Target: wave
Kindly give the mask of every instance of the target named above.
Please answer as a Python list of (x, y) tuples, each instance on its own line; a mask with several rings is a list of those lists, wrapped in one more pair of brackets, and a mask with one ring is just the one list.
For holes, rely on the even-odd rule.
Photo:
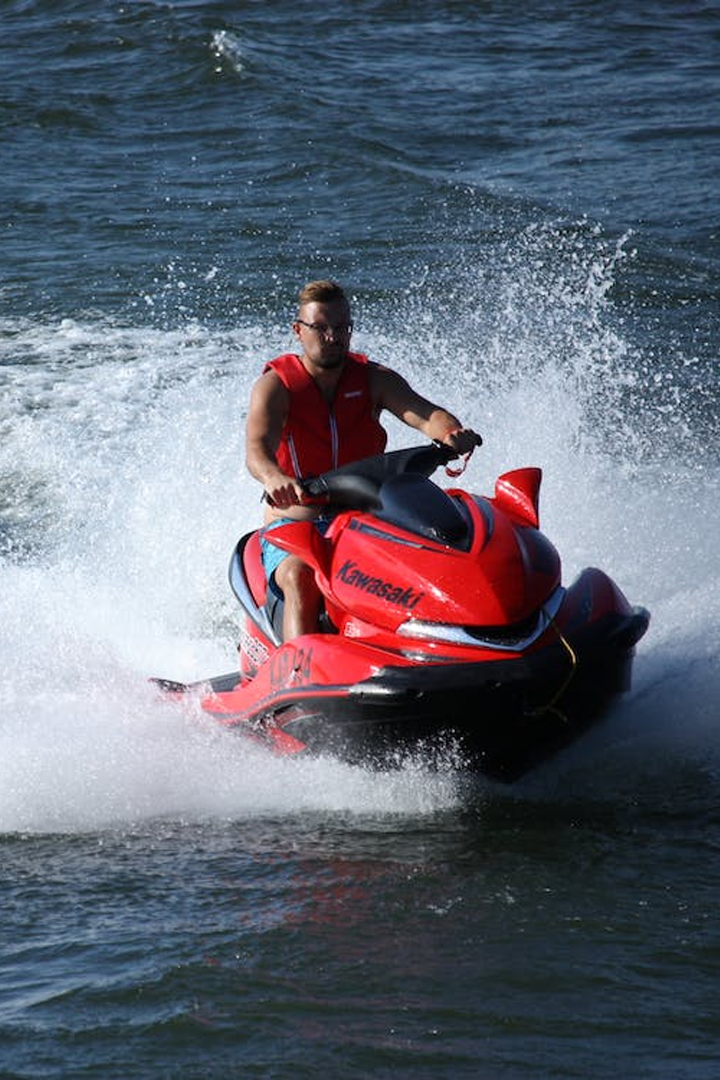
[[(289, 347), (288, 330), (275, 318), (248, 319), (231, 331), (193, 321), (168, 329), (89, 316), (83, 320), (6, 320), (0, 327), (0, 364), (7, 381), (0, 414), (0, 702), (0, 831), (80, 830), (164, 816), (197, 819), (305, 809), (427, 814), (460, 805), (464, 796), (452, 768), (439, 774), (414, 761), (390, 776), (323, 761), (294, 766), (271, 760), (155, 698), (146, 680), (152, 674), (191, 679), (233, 668), (235, 660), (236, 614), (226, 586), (226, 564), (234, 540), (259, 519), (259, 492), (242, 465), (243, 423), (249, 385), (266, 357)], [(703, 447), (678, 459), (668, 448), (654, 388), (647, 392), (642, 345), (628, 339), (612, 299), (613, 284), (628, 255), (627, 242), (607, 243), (586, 229), (574, 232), (531, 230), (492, 261), (448, 267), (448, 280), (431, 273), (403, 292), (364, 298), (356, 347), (391, 362), (421, 390), (442, 400), (485, 435), (485, 446), (472, 461), (466, 480), (476, 490), (489, 490), (496, 474), (515, 465), (540, 464), (545, 470), (541, 508), (543, 526), (561, 550), (568, 579), (589, 563), (606, 568), (632, 600), (650, 607), (654, 620), (637, 658), (635, 691), (608, 724), (559, 762), (560, 784), (570, 769), (592, 774), (595, 761), (617, 762), (625, 780), (667, 756), (708, 761), (708, 735), (720, 683), (720, 582), (714, 541), (720, 527), (719, 468)], [(677, 402), (666, 421), (672, 431), (686, 422), (682, 373), (662, 403)], [(409, 444), (416, 437), (393, 421), (388, 424), (394, 444)]]

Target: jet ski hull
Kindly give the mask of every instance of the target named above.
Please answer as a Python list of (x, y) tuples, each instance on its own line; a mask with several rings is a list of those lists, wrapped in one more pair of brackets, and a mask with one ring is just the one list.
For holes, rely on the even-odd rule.
[[(378, 497), (365, 509), (340, 511), (324, 537), (307, 521), (274, 529), (272, 542), (300, 556), (312, 566), (326, 605), (326, 630), (283, 643), (269, 613), (257, 532), (241, 538), (230, 562), (230, 582), (243, 612), (238, 671), (190, 686), (159, 681), (169, 694), (195, 693), (203, 710), (218, 722), (284, 755), (333, 755), (352, 762), (392, 765), (418, 750), (431, 758), (448, 754), (493, 778), (510, 782), (576, 739), (603, 715), (614, 698), (629, 688), (635, 645), (646, 631), (650, 617), (644, 608), (631, 606), (615, 583), (601, 570), (589, 567), (567, 589), (561, 584), (559, 556), (538, 528), (539, 469), (518, 470), (498, 478), (494, 500), (440, 489), (418, 475), (388, 480), (372, 472), (398, 456), (404, 469), (406, 451), (369, 460), (372, 466), (355, 490), (353, 476), (342, 475), (342, 493), (366, 496), (369, 479), (377, 480)], [(424, 467), (438, 451), (425, 447), (422, 451)]]
[(350, 682), (326, 680), (323, 673), (348, 667), (348, 643), (333, 635), (310, 635), (280, 649), (271, 665), (249, 679), (234, 673), (188, 687), (165, 683), (165, 690), (194, 691), (204, 711), (222, 724), (282, 754), (331, 755), (349, 762), (381, 766), (397, 764), (409, 753), (420, 751), (429, 759), (441, 760), (447, 754), (490, 777), (509, 783), (574, 741), (601, 718), (614, 698), (629, 688), (636, 643), (648, 627), (648, 614), (643, 608), (629, 608), (624, 612), (610, 612), (572, 634), (571, 640), (562, 635), (530, 653), (501, 659), (396, 664), (388, 654), (383, 665), (375, 648), (363, 659), (363, 645), (354, 643), (353, 673), (366, 673)]

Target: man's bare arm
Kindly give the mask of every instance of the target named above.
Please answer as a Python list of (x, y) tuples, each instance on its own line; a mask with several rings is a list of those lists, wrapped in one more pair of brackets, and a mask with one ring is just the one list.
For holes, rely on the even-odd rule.
[(464, 428), (460, 420), (446, 409), (431, 402), (414, 391), (402, 376), (388, 368), (378, 366), (373, 369), (373, 395), (377, 407), (386, 409), (410, 426), (420, 431), (430, 439), (446, 443), (462, 454), (469, 452), (478, 444), (479, 438), (473, 430)]
[(259, 378), (252, 389), (246, 427), (246, 463), (249, 471), (263, 486), (271, 505), (282, 509), (302, 503), (303, 492), (299, 483), (295, 478), (287, 476), (279, 467), (276, 457), (283, 427), (287, 418), (289, 403), (288, 391), (275, 373), (269, 370)]

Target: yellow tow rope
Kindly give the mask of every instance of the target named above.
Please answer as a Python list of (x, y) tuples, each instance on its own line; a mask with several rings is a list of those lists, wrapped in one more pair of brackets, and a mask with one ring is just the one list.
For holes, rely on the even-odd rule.
[(548, 712), (552, 712), (564, 723), (569, 723), (568, 717), (555, 705), (566, 691), (577, 670), (578, 664), (577, 656), (569, 642), (565, 637), (553, 617), (549, 617), (549, 622), (569, 656), (571, 663), (570, 673), (553, 696), (545, 705), (533, 710), (534, 715), (541, 716)]

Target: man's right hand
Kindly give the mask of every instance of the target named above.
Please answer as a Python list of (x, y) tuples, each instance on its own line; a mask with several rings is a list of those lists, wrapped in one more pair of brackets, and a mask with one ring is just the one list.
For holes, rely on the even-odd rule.
[(303, 504), (305, 495), (303, 488), (298, 481), (281, 473), (277, 479), (265, 484), (265, 499), (272, 508), (285, 509)]

